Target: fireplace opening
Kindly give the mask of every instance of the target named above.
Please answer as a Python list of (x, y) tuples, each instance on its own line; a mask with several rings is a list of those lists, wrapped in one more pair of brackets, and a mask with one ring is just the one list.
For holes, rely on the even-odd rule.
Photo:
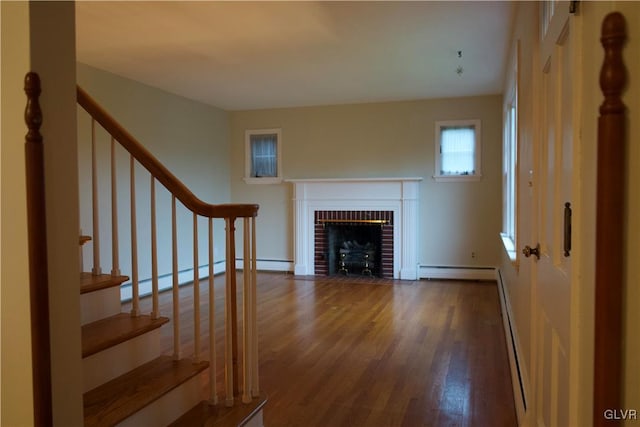
[(357, 275), (381, 277), (381, 245), (382, 229), (380, 224), (374, 224), (355, 222), (326, 224), (327, 242), (327, 250), (326, 257), (328, 261), (329, 275)]
[[(328, 211), (314, 211), (314, 274), (324, 276), (341, 274), (375, 276), (383, 278), (394, 278), (394, 218), (393, 211), (368, 210), (352, 211)], [(341, 265), (341, 260), (345, 265)]]

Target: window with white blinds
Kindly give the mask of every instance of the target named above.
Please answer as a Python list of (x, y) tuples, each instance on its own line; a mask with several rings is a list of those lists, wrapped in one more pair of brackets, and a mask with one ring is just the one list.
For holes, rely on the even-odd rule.
[(480, 120), (465, 120), (463, 121), (445, 121), (436, 122), (436, 161), (434, 178), (438, 181), (478, 180), (481, 174)]

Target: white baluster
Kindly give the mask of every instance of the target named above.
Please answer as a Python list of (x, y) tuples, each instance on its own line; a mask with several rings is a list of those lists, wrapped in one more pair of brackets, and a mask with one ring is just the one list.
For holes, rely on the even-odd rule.
[(215, 333), (215, 308), (214, 273), (214, 240), (213, 219), (209, 217), (209, 336), (210, 358), (210, 366), (209, 370), (210, 376), (210, 403), (215, 405), (218, 403), (216, 374), (216, 356)]
[(151, 250), (152, 272), (152, 308), (151, 317), (156, 320), (159, 316), (158, 276), (157, 255), (157, 237), (156, 214), (155, 180), (155, 179), (151, 174), (150, 179), (150, 201), (151, 223)]
[(93, 267), (92, 272), (95, 276), (101, 274), (100, 255), (99, 221), (99, 205), (98, 184), (97, 161), (96, 133), (95, 124), (96, 124), (94, 119), (92, 119), (92, 198), (93, 220)]
[(233, 379), (233, 359), (232, 314), (231, 304), (233, 300), (231, 294), (231, 275), (233, 274), (232, 263), (236, 261), (231, 259), (231, 232), (232, 234), (230, 218), (225, 218), (226, 230), (226, 251), (225, 296), (225, 364), (224, 368), (225, 378), (225, 405), (229, 407), (233, 406), (234, 401), (233, 392), (234, 394)]
[(136, 203), (135, 178), (135, 160), (133, 156), (130, 156), (130, 174), (131, 222), (131, 245), (132, 291), (132, 316), (137, 316), (140, 314), (139, 303), (139, 293), (138, 270), (137, 237)]
[(243, 225), (243, 234), (244, 238), (243, 251), (243, 353), (242, 357), (243, 365), (243, 390), (242, 399), (243, 403), (247, 403), (251, 402), (252, 369), (252, 346), (253, 342), (252, 331), (253, 322), (251, 316), (251, 282), (250, 259), (250, 241), (249, 218), (244, 218)]
[(179, 293), (178, 270), (178, 256), (177, 233), (176, 199), (176, 198), (172, 194), (172, 283), (173, 305), (173, 327), (174, 349), (173, 357), (175, 361), (181, 359), (180, 334), (180, 320)]
[(258, 339), (257, 316), (257, 268), (256, 245), (256, 216), (252, 217), (251, 238), (252, 266), (251, 271), (252, 275), (251, 286), (251, 292), (252, 296), (251, 301), (251, 307), (253, 327), (253, 337), (252, 354), (253, 372), (252, 393), (252, 397), (258, 397), (260, 393), (259, 388), (259, 378)]
[(111, 265), (111, 276), (120, 276), (120, 256), (119, 252), (120, 246), (118, 239), (118, 191), (116, 167), (116, 140), (111, 136)]
[(200, 300), (198, 254), (198, 238), (197, 215), (195, 212), (193, 215), (193, 266), (194, 272), (193, 287), (194, 309), (194, 357), (195, 361), (200, 361)]

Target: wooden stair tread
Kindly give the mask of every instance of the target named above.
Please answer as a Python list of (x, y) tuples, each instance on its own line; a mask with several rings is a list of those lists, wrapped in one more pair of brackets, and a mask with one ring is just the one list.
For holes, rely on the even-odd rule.
[(174, 361), (171, 356), (161, 356), (84, 394), (84, 422), (85, 427), (113, 426), (130, 416), (193, 377), (207, 368), (209, 364), (205, 361), (195, 363), (189, 359)]
[(83, 358), (91, 355), (126, 341), (158, 328), (170, 320), (165, 317), (161, 317), (154, 319), (148, 315), (143, 315), (135, 317), (128, 313), (119, 313), (119, 314), (96, 321), (82, 326), (82, 354)]
[(130, 279), (126, 276), (114, 276), (107, 274), (95, 275), (89, 272), (82, 272), (80, 275), (80, 293), (83, 294), (113, 287), (118, 286)]
[(91, 236), (85, 235), (80, 235), (79, 238), (79, 245), (82, 246), (86, 243), (92, 240)]
[(267, 401), (267, 395), (261, 392), (259, 397), (255, 398), (249, 404), (243, 404), (239, 398), (235, 399), (234, 406), (230, 407), (226, 407), (223, 402), (216, 405), (212, 405), (206, 401), (202, 401), (168, 426), (171, 427), (190, 427), (241, 426), (245, 425), (257, 412), (263, 408)]

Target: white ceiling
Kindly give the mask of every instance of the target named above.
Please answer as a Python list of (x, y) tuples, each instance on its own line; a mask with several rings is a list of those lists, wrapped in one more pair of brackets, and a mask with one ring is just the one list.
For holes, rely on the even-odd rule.
[[(80, 62), (196, 100), (229, 110), (337, 104), (493, 94), (501, 92), (513, 6), (511, 2), (455, 2), (397, 1), (319, 2), (171, 1), (149, 2), (113, 1), (104, 2), (78, 1), (76, 6), (77, 58)], [(462, 66), (462, 75), (455, 71)]]

